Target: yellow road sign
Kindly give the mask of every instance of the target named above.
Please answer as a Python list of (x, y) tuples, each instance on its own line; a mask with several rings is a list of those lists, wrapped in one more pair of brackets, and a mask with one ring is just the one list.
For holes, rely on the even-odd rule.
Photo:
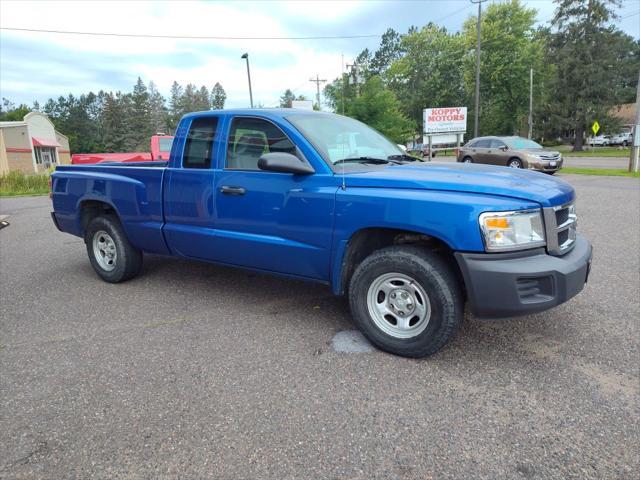
[(597, 120), (592, 124), (591, 128), (593, 132), (594, 135), (598, 135), (597, 134), (600, 129), (600, 126)]

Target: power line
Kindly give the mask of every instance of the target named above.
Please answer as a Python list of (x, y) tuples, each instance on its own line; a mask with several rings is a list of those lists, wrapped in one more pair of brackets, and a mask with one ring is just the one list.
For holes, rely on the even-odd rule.
[(63, 30), (38, 29), (10, 27), (0, 27), (0, 30), (28, 32), (35, 33), (47, 33), (73, 35), (100, 36), (136, 38), (154, 38), (177, 39), (200, 40), (319, 40), (342, 39), (371, 38), (378, 38), (382, 36), (381, 34), (344, 35), (326, 36), (276, 37), (244, 37), (220, 36), (173, 35), (153, 34), (118, 33), (112, 32), (63, 31)]

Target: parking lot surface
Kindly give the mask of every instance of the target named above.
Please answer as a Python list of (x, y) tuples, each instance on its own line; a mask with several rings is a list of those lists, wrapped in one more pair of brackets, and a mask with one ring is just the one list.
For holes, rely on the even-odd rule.
[(345, 299), (335, 298), (326, 287), (176, 259), (147, 255), (143, 275), (125, 284), (113, 285), (101, 282), (91, 269), (82, 240), (56, 231), (49, 217), (50, 203), (46, 197), (0, 199), (0, 214), (8, 215), (9, 226), (0, 231), (0, 286), (2, 305), (0, 324), (0, 478), (74, 478), (378, 479), (624, 479), (637, 478), (639, 466), (639, 387), (640, 183), (637, 179), (559, 175), (578, 189), (579, 230), (594, 242), (594, 260), (590, 281), (579, 296), (552, 311), (521, 318), (496, 321), (479, 320), (467, 315), (464, 326), (451, 344), (434, 356), (420, 361), (401, 358), (363, 347), (353, 354), (334, 348), (336, 334), (354, 329)]

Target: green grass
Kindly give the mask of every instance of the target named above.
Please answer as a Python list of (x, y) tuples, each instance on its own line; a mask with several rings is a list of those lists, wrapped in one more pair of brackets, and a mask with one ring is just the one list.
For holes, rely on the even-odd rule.
[(640, 178), (640, 172), (628, 172), (627, 170), (617, 169), (586, 168), (567, 167), (563, 167), (560, 171), (561, 173), (574, 174), (592, 175), (609, 176), (620, 176), (636, 178)]
[(49, 174), (37, 174), (27, 175), (16, 171), (12, 171), (5, 175), (0, 175), (0, 196), (42, 195), (47, 194), (49, 190), (48, 182)]
[(550, 149), (556, 149), (562, 153), (564, 157), (624, 157), (628, 158), (630, 154), (630, 148), (608, 147), (590, 147), (580, 152), (572, 152), (571, 150), (572, 146), (567, 145), (556, 147), (550, 147)]

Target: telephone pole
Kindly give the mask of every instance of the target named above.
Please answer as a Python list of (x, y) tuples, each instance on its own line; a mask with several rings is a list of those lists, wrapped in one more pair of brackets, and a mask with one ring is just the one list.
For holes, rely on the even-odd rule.
[(477, 30), (477, 37), (476, 60), (475, 94), (475, 104), (474, 127), (474, 137), (478, 137), (479, 125), (479, 108), (480, 86), (480, 65), (481, 43), (481, 5), (485, 0), (471, 0), (471, 3), (478, 3)]
[(314, 78), (310, 79), (310, 81), (316, 83), (317, 93), (317, 100), (318, 110), (320, 110), (320, 83), (324, 83), (328, 80), (324, 79), (319, 79), (319, 75), (317, 74), (315, 80)]
[(531, 67), (530, 72), (530, 87), (529, 106), (528, 129), (528, 138), (532, 140), (533, 126), (533, 112), (532, 114), (533, 108), (533, 70)]
[(632, 129), (632, 145), (630, 151), (629, 168), (629, 172), (639, 172), (640, 137), (640, 73), (639, 75), (639, 81), (637, 86), (636, 101), (636, 110), (635, 123)]

